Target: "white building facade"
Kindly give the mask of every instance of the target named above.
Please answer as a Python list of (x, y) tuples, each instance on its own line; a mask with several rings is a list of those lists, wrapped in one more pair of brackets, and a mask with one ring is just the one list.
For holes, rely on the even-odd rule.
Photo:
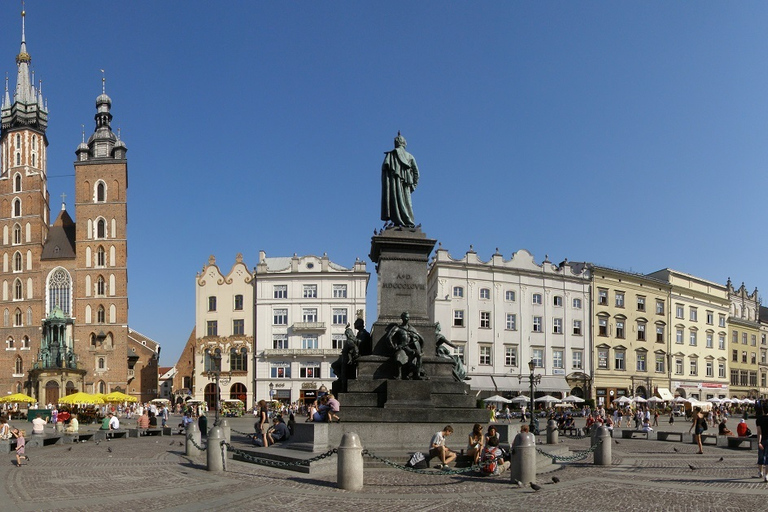
[(318, 256), (267, 257), (265, 251), (260, 251), (258, 264), (254, 274), (256, 321), (255, 386), (256, 400), (278, 400), (285, 404), (294, 402), (307, 403), (315, 400), (319, 391), (330, 388), (335, 378), (330, 365), (340, 356), (347, 324), (353, 325), (356, 318), (365, 318), (367, 284), (370, 278), (365, 262), (357, 260), (350, 269), (330, 261), (327, 255)]
[(471, 379), (469, 383), (474, 392), (484, 392), (509, 396), (529, 389), (528, 379), (518, 377), (529, 375), (528, 361), (535, 361), (534, 373), (543, 377), (536, 389), (538, 395), (546, 393), (561, 397), (568, 393), (586, 397), (590, 394), (591, 357), (590, 328), (590, 273), (584, 265), (572, 265), (566, 260), (557, 266), (546, 260), (538, 265), (527, 250), (519, 250), (507, 261), (497, 251), (488, 262), (480, 260), (472, 249), (461, 259), (452, 259), (446, 250), (439, 247), (429, 269), (428, 284), (429, 310), (434, 316), (432, 320), (440, 323), (444, 336), (457, 346), (456, 352), (462, 356)]

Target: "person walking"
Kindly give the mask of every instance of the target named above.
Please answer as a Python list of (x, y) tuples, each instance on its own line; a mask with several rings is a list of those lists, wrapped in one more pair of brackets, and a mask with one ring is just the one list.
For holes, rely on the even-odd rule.
[(694, 428), (694, 438), (699, 448), (698, 454), (703, 454), (703, 449), (702, 444), (701, 435), (707, 428), (707, 422), (706, 418), (702, 412), (700, 407), (696, 407), (693, 412), (691, 426), (689, 429), (689, 434)]
[(759, 478), (762, 478), (766, 482), (768, 482), (768, 448), (768, 442), (766, 442), (766, 438), (768, 438), (768, 403), (762, 403), (759, 409), (756, 405), (756, 412), (758, 415), (756, 419), (756, 425), (758, 448), (758, 460)]

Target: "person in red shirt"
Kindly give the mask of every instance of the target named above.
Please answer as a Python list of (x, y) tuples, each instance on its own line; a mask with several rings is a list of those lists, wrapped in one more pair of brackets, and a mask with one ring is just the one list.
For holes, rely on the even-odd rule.
[(737, 428), (737, 435), (740, 437), (745, 437), (749, 435), (747, 432), (749, 430), (746, 423), (744, 419), (742, 419), (738, 425)]

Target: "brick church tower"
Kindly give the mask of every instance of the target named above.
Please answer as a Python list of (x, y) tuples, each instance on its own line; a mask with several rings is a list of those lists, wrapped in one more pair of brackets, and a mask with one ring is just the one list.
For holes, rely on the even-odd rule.
[(0, 226), (2, 230), (2, 264), (0, 271), (0, 396), (12, 392), (26, 392), (42, 403), (56, 403), (59, 397), (77, 391), (96, 392), (127, 391), (129, 375), (127, 272), (127, 178), (126, 145), (111, 131), (111, 102), (102, 79), (102, 94), (96, 98), (95, 132), (75, 150), (75, 223), (67, 211), (63, 200), (56, 218), (51, 225), (47, 172), (47, 137), (48, 110), (40, 87), (35, 86), (25, 39), (25, 15), (22, 11), (21, 49), (16, 58), (17, 70), (16, 87), (11, 98), (7, 81), (0, 116)]

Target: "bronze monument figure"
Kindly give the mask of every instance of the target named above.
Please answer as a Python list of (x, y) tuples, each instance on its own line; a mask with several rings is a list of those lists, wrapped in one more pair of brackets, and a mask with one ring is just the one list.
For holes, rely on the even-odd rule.
[(414, 157), (405, 150), (407, 144), (405, 139), (399, 132), (394, 141), (395, 148), (391, 151), (387, 152), (382, 167), (382, 185), (381, 220), (392, 222), (393, 226), (414, 228), (415, 224), (411, 196), (419, 182), (419, 172)]
[(436, 356), (452, 360), (454, 363), (454, 367), (452, 372), (454, 377), (457, 381), (472, 380), (467, 375), (466, 369), (459, 356), (452, 354), (448, 347), (455, 349), (458, 347), (452, 343), (441, 334), (441, 327), (439, 322), (435, 325), (436, 347)]
[(423, 371), (422, 361), (424, 341), (420, 334), (409, 324), (410, 316), (408, 312), (401, 313), (402, 324), (398, 325), (393, 325), (387, 333), (387, 340), (390, 346), (394, 351), (391, 359), (396, 366), (396, 370), (394, 378), (398, 380), (402, 379), (427, 380), (426, 376)]

